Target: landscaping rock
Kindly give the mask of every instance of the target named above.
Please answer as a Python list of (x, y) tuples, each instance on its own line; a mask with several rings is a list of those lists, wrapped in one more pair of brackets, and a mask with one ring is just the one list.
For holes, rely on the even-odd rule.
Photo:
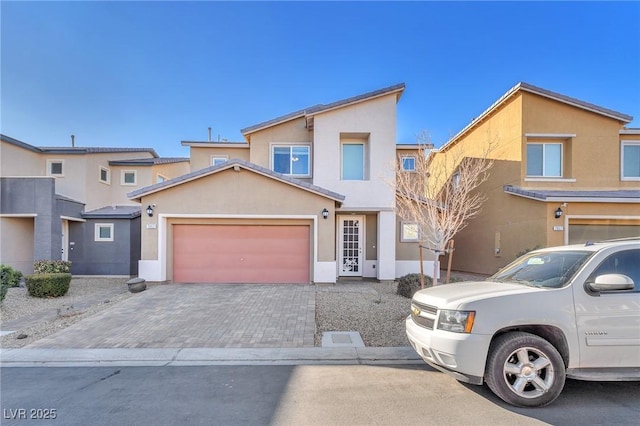
[(140, 278), (133, 278), (127, 282), (128, 288), (131, 293), (137, 293), (146, 290), (146, 283), (144, 279)]

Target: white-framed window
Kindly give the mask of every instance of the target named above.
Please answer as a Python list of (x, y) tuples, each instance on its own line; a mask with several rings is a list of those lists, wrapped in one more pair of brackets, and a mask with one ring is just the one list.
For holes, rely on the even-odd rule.
[(157, 174), (156, 179), (156, 183), (160, 183), (164, 182), (169, 179), (165, 176), (160, 174)]
[(419, 226), (417, 223), (407, 222), (402, 222), (401, 227), (400, 238), (401, 242), (415, 242), (419, 241)]
[(64, 176), (64, 160), (50, 159), (48, 160), (47, 161), (47, 175), (59, 177)]
[(110, 184), (111, 182), (111, 176), (110, 169), (102, 166), (100, 166), (99, 169), (99, 178), (100, 182), (106, 184)]
[(530, 177), (562, 177), (563, 143), (527, 143), (526, 152), (527, 156), (526, 163), (526, 174)]
[(311, 158), (309, 145), (272, 145), (271, 149), (272, 155), (271, 161), (272, 165), (272, 170), (278, 173), (284, 174), (297, 177), (311, 177)]
[(94, 226), (94, 241), (99, 242), (110, 242), (114, 241), (114, 223), (96, 223)]
[(405, 157), (401, 157), (401, 163), (402, 171), (411, 172), (415, 172), (416, 162), (416, 157), (414, 156), (403, 156)]
[(217, 166), (221, 164), (226, 163), (228, 160), (228, 156), (224, 155), (212, 155), (211, 158), (211, 166)]
[(621, 180), (630, 180), (635, 181), (640, 180), (640, 141), (622, 141), (621, 152)]
[(365, 144), (360, 142), (344, 142), (341, 147), (342, 153), (341, 176), (342, 180), (365, 180)]
[(137, 183), (137, 172), (134, 170), (122, 170), (121, 173), (121, 185), (136, 185)]

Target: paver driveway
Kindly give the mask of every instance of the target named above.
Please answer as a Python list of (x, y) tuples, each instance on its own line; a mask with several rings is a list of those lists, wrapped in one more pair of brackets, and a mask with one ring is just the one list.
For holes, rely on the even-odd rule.
[(171, 284), (154, 286), (99, 313), (83, 320), (61, 331), (30, 344), (28, 348), (259, 348), (276, 348), (313, 347), (315, 328), (315, 285), (265, 285)]

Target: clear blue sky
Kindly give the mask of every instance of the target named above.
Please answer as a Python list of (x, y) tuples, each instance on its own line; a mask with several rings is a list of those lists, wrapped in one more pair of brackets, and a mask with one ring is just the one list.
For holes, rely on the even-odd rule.
[(70, 134), (76, 134), (76, 146), (154, 147), (161, 156), (188, 156), (188, 149), (179, 145), (182, 140), (207, 140), (207, 127), (212, 127), (213, 136), (240, 142), (242, 128), (319, 103), (327, 103), (403, 82), (407, 85), (398, 107), (398, 143), (415, 143), (415, 135), (426, 129), (439, 147), (518, 82), (522, 81), (635, 117), (629, 127), (640, 127), (640, 2), (262, 2), (1, 2), (1, 133), (38, 146), (70, 145)]

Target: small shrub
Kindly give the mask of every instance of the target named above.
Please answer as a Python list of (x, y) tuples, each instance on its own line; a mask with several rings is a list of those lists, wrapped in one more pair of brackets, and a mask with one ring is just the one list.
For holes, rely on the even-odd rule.
[(9, 288), (19, 286), (20, 280), (22, 277), (22, 273), (16, 270), (9, 266), (5, 265), (0, 265), (0, 302), (3, 301)]
[(25, 283), (30, 296), (42, 298), (57, 297), (63, 296), (68, 292), (72, 276), (68, 273), (40, 273), (25, 276)]
[(18, 287), (23, 274), (9, 266), (5, 265), (0, 265), (0, 282), (8, 288), (13, 287)]
[[(406, 275), (402, 277), (398, 280), (397, 293), (399, 295), (408, 298), (412, 298), (416, 291), (421, 290), (420, 273), (412, 273)], [(424, 278), (425, 288), (432, 287), (432, 279), (425, 275)]]
[(34, 274), (40, 274), (63, 273), (69, 273), (70, 271), (71, 261), (53, 260), (39, 260), (34, 263)]

